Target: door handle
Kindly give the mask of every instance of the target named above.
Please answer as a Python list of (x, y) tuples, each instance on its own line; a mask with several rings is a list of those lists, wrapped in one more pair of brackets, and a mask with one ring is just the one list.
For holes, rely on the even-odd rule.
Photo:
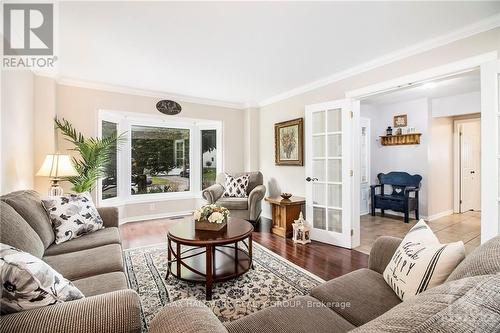
[(306, 181), (309, 182), (314, 181), (312, 182), (317, 181), (318, 181), (318, 178), (314, 177), (313, 178), (309, 177), (308, 178), (307, 176)]
[(475, 174), (475, 171), (473, 170), (474, 171), (470, 171), (470, 174)]

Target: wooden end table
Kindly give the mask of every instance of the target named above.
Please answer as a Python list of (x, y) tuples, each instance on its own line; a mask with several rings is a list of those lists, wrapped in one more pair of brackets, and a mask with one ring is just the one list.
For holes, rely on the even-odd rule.
[[(183, 281), (205, 283), (206, 289), (206, 300), (212, 300), (212, 287), (215, 282), (224, 281), (234, 278), (243, 274), (253, 267), (252, 256), (252, 238), (253, 226), (247, 221), (236, 218), (230, 218), (225, 228), (219, 231), (196, 230), (194, 220), (178, 222), (167, 233), (168, 251), (168, 260), (166, 280), (170, 274)], [(242, 242), (247, 250), (238, 247), (238, 242)]]
[(281, 197), (268, 197), (264, 199), (271, 204), (272, 208), (272, 227), (271, 232), (284, 238), (291, 237), (293, 232), (292, 223), (298, 218), (301, 211), (302, 205), (305, 204), (305, 198), (301, 197), (293, 196), (288, 199), (284, 199)]

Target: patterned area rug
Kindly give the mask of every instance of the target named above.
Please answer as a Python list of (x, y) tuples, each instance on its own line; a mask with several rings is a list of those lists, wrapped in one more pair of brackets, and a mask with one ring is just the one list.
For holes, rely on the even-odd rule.
[(164, 305), (180, 299), (195, 299), (203, 301), (209, 306), (222, 322), (232, 321), (279, 302), (288, 300), (296, 296), (308, 294), (312, 288), (324, 281), (254, 242), (253, 252), (254, 260), (254, 269), (233, 280), (214, 284), (213, 291), (213, 299), (205, 302), (205, 285), (180, 281), (171, 275), (165, 281), (165, 276), (167, 269), (167, 255), (166, 244), (128, 250), (124, 251), (130, 287), (139, 294), (142, 305), (143, 332), (147, 332), (149, 322)]

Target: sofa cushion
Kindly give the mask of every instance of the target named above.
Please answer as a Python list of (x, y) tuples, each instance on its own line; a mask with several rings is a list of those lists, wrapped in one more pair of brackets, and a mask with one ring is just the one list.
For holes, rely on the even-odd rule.
[(50, 197), (42, 200), (43, 205), (49, 215), (55, 234), (55, 243), (60, 244), (69, 240), (74, 239), (103, 228), (103, 221), (93, 203), (89, 193), (81, 193), (77, 194), (68, 194), (61, 196)]
[(98, 295), (119, 290), (128, 289), (128, 285), (126, 277), (123, 272), (112, 272), (93, 276), (85, 278), (72, 281), (75, 286), (87, 297)]
[[(331, 280), (316, 287), (311, 291), (311, 295), (329, 306), (334, 311), (356, 326), (362, 325), (379, 316), (402, 302), (385, 281), (382, 275), (370, 269), (359, 269), (335, 279)], [(342, 307), (341, 304), (347, 304), (347, 301), (349, 306)]]
[(69, 241), (59, 244), (54, 244), (47, 248), (44, 255), (48, 256), (71, 252), (79, 251), (83, 250), (97, 247), (110, 244), (121, 244), (120, 238), (119, 229), (114, 227), (110, 228), (101, 229), (97, 231)]
[(500, 273), (500, 236), (496, 236), (490, 240), (473, 250), (457, 267), (450, 275), (447, 281), (456, 280), (466, 277)]
[(227, 329), (231, 333), (266, 333), (273, 332), (280, 333), (284, 332), (323, 333), (339, 333), (351, 331), (355, 327), (336, 313), (311, 296), (301, 296), (278, 304), (275, 306), (266, 308), (232, 322), (225, 324)]
[(18, 191), (10, 193), (1, 197), (1, 200), (12, 206), (17, 211), (39, 236), (44, 245), (45, 249), (54, 242), (55, 237), (49, 217), (42, 205), (40, 196), (36, 191), (28, 190), (23, 191)]
[(226, 174), (226, 180), (224, 186), (225, 190), (223, 194), (223, 198), (232, 197), (240, 198), (244, 198), (248, 197), (247, 189), (249, 181), (249, 175), (242, 175), (237, 177), (232, 175)]
[(0, 200), (0, 220), (1, 218), (0, 227), (0, 243), (4, 243), (29, 253), (39, 258), (43, 257), (44, 251), (44, 245), (36, 232), (31, 227), (11, 206)]
[(353, 333), (429, 332), (500, 332), (500, 275), (483, 275), (451, 281), (437, 287), (428, 290), (409, 300), (402, 303), (376, 319), (356, 329)]
[(462, 241), (445, 244), (441, 244), (424, 220), (420, 220), (415, 226), (410, 229), (395, 252), (384, 271), (383, 276), (386, 281), (400, 298), (405, 301), (428, 289), (442, 284), (465, 257), (465, 249)]
[(37, 258), (30, 254), (8, 245), (0, 243), (0, 282), (2, 287), (1, 292), (1, 313), (5, 314), (18, 312), (42, 307), (73, 300), (85, 297), (73, 284), (39, 258)]
[(43, 260), (67, 278), (71, 280), (74, 280), (96, 275), (112, 272), (123, 271), (123, 267), (122, 250), (120, 244), (111, 244), (95, 248), (50, 256), (43, 257)]
[(217, 204), (230, 210), (247, 210), (248, 208), (248, 199), (246, 198), (229, 198), (223, 197), (217, 201)]

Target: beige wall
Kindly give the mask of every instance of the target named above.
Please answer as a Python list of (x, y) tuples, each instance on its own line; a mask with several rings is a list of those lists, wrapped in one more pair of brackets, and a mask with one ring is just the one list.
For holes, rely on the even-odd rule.
[(1, 139), (1, 192), (2, 194), (21, 189), (33, 188), (34, 182), (34, 137), (33, 133), (34, 127), (33, 117), (34, 113), (34, 77), (32, 73), (28, 71), (2, 71)]
[[(266, 185), (275, 192), (286, 191), (303, 196), (305, 192), (305, 167), (279, 166), (274, 165), (274, 123), (304, 116), (304, 106), (310, 104), (345, 98), (345, 92), (434, 67), (460, 60), (487, 52), (500, 50), (500, 29), (497, 28), (471, 37), (454, 42), (449, 44), (369, 71), (290, 98), (261, 108), (260, 113), (260, 168), (264, 175)], [(263, 216), (270, 217), (270, 206), (265, 203)]]

